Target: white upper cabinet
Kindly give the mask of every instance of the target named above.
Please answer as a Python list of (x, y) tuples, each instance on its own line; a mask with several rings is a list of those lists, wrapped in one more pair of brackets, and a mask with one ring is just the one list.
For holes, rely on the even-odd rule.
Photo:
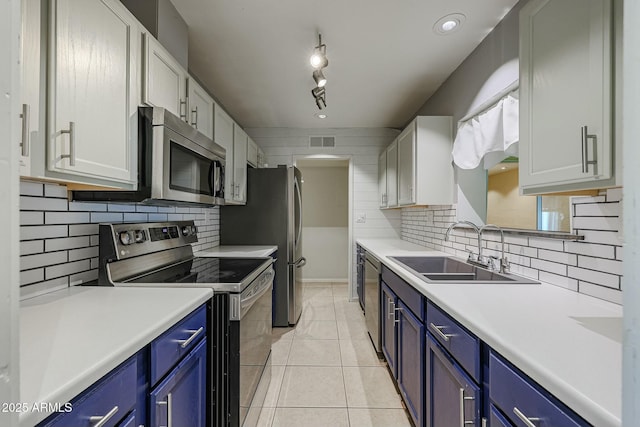
[(246, 204), (247, 155), (248, 136), (241, 127), (234, 123), (234, 138), (233, 145), (234, 155), (233, 166), (234, 164), (233, 173), (234, 185), (233, 202), (236, 204)]
[(257, 152), (258, 163), (257, 167), (259, 168), (263, 168), (267, 167), (266, 160), (266, 156), (263, 150), (258, 146), (258, 154)]
[(613, 175), (612, 110), (612, 0), (531, 0), (520, 12), (520, 165), (519, 184), (524, 195), (575, 189), (597, 188)]
[(379, 188), (379, 200), (381, 208), (396, 207), (398, 206), (398, 198), (397, 194), (398, 184), (397, 176), (398, 156), (398, 141), (397, 139), (380, 154), (378, 166), (379, 175), (378, 176), (379, 180), (378, 184)]
[(213, 122), (214, 120), (214, 100), (193, 78), (189, 78), (188, 83), (188, 87), (189, 123), (204, 135), (212, 139), (214, 138)]
[[(452, 148), (452, 122), (450, 116), (417, 116), (400, 135), (397, 140), (398, 205), (402, 206), (417, 205), (444, 205), (453, 203), (454, 185), (454, 179), (451, 152)], [(387, 168), (387, 183), (389, 183), (389, 173)], [(389, 153), (387, 153), (387, 164), (389, 164)]]
[(48, 139), (47, 162), (49, 171), (63, 172), (65, 177), (80, 176), (100, 178), (112, 182), (131, 183), (136, 181), (137, 107), (139, 103), (140, 30), (137, 21), (118, 0), (57, 0), (50, 3), (49, 41), (48, 118)]
[(225, 203), (233, 203), (234, 191), (233, 173), (234, 169), (234, 121), (218, 104), (214, 104), (214, 141), (218, 144), (225, 148), (226, 152), (225, 165)]
[(258, 147), (256, 143), (249, 137), (248, 136), (247, 143), (247, 162), (250, 166), (255, 167), (259, 167), (258, 150)]
[(173, 56), (150, 34), (146, 33), (144, 37), (144, 67), (143, 100), (147, 105), (165, 108), (175, 115), (188, 122), (187, 92), (186, 87), (188, 74)]

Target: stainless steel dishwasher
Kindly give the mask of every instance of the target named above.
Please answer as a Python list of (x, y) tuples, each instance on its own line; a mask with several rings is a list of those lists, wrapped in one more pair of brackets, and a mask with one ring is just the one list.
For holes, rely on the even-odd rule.
[(366, 303), (365, 308), (365, 321), (370, 338), (379, 357), (382, 357), (380, 318), (380, 275), (381, 265), (379, 260), (369, 252), (365, 252), (364, 288), (365, 298)]

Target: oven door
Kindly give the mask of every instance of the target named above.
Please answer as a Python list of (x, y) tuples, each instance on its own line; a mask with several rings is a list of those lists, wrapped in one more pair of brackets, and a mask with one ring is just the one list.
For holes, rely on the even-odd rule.
[(208, 204), (222, 204), (224, 199), (224, 165), (220, 158), (212, 152), (182, 136), (165, 126), (154, 126), (153, 131), (154, 138), (153, 161), (154, 165), (152, 181), (152, 198), (185, 202)]

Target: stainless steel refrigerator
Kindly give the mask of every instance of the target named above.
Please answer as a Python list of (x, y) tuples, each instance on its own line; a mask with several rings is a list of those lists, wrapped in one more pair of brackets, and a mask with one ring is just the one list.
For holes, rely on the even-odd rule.
[(307, 260), (302, 256), (302, 205), (301, 201), (302, 179), (301, 171), (294, 167), (283, 167), (279, 168), (247, 169), (247, 201), (245, 206), (221, 206), (220, 213), (221, 245), (277, 245), (277, 259), (275, 263), (276, 273), (273, 296), (273, 326), (287, 326), (296, 324), (302, 312), (302, 269)]

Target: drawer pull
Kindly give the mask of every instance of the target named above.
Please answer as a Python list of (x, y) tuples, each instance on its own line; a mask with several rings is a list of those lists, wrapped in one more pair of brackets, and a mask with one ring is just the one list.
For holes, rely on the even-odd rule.
[(186, 331), (192, 333), (192, 334), (188, 339), (184, 340), (178, 340), (178, 344), (179, 342), (182, 349), (186, 348), (204, 329), (204, 327), (201, 327), (197, 330), (192, 330)]
[(473, 420), (469, 421), (465, 420), (465, 401), (472, 400), (474, 400), (474, 397), (465, 397), (464, 394), (464, 388), (460, 388), (459, 390), (460, 402), (460, 413), (461, 427), (464, 427), (468, 425), (475, 425), (475, 421)]
[(540, 421), (540, 418), (536, 418), (528, 417), (521, 412), (517, 407), (514, 407), (513, 410), (514, 414), (528, 427), (538, 427), (533, 423)]
[(92, 427), (102, 427), (117, 413), (119, 409), (117, 405), (106, 414), (107, 415), (101, 416), (91, 416), (89, 419), (90, 422)]
[(450, 338), (450, 337), (454, 336), (451, 334), (447, 334), (443, 333), (441, 329), (445, 327), (446, 326), (437, 326), (433, 323), (429, 323), (429, 327), (440, 337), (446, 342), (449, 342)]
[[(388, 301), (388, 318), (393, 319), (391, 318), (395, 318), (395, 304), (393, 301), (389, 300)], [(394, 308), (393, 309), (391, 308), (392, 304)]]

